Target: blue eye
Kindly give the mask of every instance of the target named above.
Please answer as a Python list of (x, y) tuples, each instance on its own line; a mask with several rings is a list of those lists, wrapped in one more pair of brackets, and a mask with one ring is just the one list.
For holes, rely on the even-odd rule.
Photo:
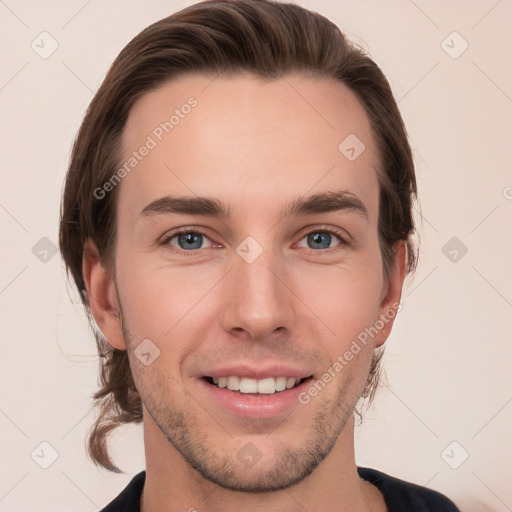
[(191, 251), (207, 247), (213, 246), (212, 242), (203, 234), (199, 232), (193, 231), (185, 231), (176, 233), (165, 240), (164, 244), (186, 251)]
[[(161, 244), (172, 247), (174, 252), (179, 253), (179, 251), (192, 252), (197, 250), (216, 247), (220, 247), (205, 234), (199, 231), (193, 230), (185, 230), (175, 233), (167, 237)], [(349, 245), (343, 237), (333, 230), (329, 229), (319, 229), (308, 232), (299, 242), (299, 247), (316, 250), (322, 250), (331, 249), (337, 246), (345, 246)]]
[(194, 233), (189, 233), (185, 234), (180, 234), (177, 238), (180, 248), (185, 249), (197, 249), (201, 247), (202, 243), (202, 235)]
[[(303, 238), (299, 244), (299, 246), (308, 248), (316, 250), (321, 249), (328, 249), (335, 246), (340, 245), (343, 241), (340, 236), (337, 235), (328, 231), (319, 231), (313, 231), (308, 234)], [(301, 242), (304, 240), (306, 241), (306, 246)]]
[(308, 235), (308, 242), (312, 248), (316, 249), (321, 248), (329, 248), (331, 241), (331, 235), (328, 233), (313, 233)]

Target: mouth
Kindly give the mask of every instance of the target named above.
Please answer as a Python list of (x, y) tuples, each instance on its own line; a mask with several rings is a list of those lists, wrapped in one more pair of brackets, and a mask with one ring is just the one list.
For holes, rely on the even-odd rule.
[[(239, 368), (241, 375), (235, 373), (236, 369), (226, 370), (217, 370), (215, 375), (200, 377), (199, 381), (206, 398), (206, 403), (213, 408), (232, 417), (249, 419), (261, 421), (266, 419), (272, 421), (277, 417), (292, 418), (290, 411), (294, 409), (299, 409), (300, 404), (299, 395), (305, 391), (314, 379), (313, 375), (304, 377), (307, 373), (276, 366), (274, 376), (272, 371), (259, 371)], [(278, 375), (282, 372), (289, 375)]]
[(258, 379), (230, 375), (223, 377), (211, 377), (207, 376), (203, 378), (208, 384), (214, 387), (227, 390), (239, 395), (258, 396), (265, 396), (283, 393), (288, 390), (294, 389), (298, 387), (306, 381), (312, 380), (312, 375), (304, 378), (286, 377), (282, 376), (276, 377), (269, 377)]

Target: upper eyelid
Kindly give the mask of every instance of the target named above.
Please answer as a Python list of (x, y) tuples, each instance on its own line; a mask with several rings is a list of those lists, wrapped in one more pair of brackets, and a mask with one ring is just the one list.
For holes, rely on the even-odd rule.
[(184, 226), (186, 227), (177, 228), (176, 227), (177, 231), (169, 230), (173, 232), (166, 232), (163, 236), (163, 242), (167, 241), (181, 234), (191, 234), (189, 233), (200, 234), (209, 237), (205, 230), (201, 228), (195, 227), (190, 227)]
[(335, 228), (331, 226), (325, 225), (319, 225), (315, 226), (310, 226), (306, 227), (302, 230), (301, 230), (300, 234), (302, 234), (301, 239), (305, 236), (311, 233), (318, 232), (327, 232), (334, 235), (339, 237), (342, 241), (346, 242), (346, 238), (352, 239), (352, 236), (345, 230), (341, 228)]

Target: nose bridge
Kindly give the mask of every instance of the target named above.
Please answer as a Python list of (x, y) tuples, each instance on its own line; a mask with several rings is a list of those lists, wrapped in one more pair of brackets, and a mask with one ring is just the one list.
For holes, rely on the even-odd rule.
[(254, 340), (263, 340), (278, 328), (289, 328), (293, 325), (294, 317), (292, 298), (289, 291), (281, 280), (285, 281), (285, 276), (280, 276), (284, 271), (284, 266), (278, 254), (269, 247), (264, 250), (262, 246), (256, 245), (255, 240), (246, 240), (238, 246), (233, 262), (234, 266), (230, 274), (228, 297), (225, 304), (224, 319), (224, 328), (229, 331), (244, 329)]

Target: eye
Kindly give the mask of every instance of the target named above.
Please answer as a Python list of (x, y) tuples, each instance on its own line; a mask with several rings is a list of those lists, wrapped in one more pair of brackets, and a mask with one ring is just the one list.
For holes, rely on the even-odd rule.
[(327, 249), (332, 248), (345, 243), (342, 237), (332, 230), (325, 230), (315, 230), (310, 232), (300, 240), (299, 247), (305, 247), (316, 250), (321, 249)]
[(169, 245), (180, 250), (191, 251), (214, 246), (213, 242), (207, 238), (205, 234), (197, 231), (180, 231), (182, 232), (175, 233), (164, 240), (163, 245)]

